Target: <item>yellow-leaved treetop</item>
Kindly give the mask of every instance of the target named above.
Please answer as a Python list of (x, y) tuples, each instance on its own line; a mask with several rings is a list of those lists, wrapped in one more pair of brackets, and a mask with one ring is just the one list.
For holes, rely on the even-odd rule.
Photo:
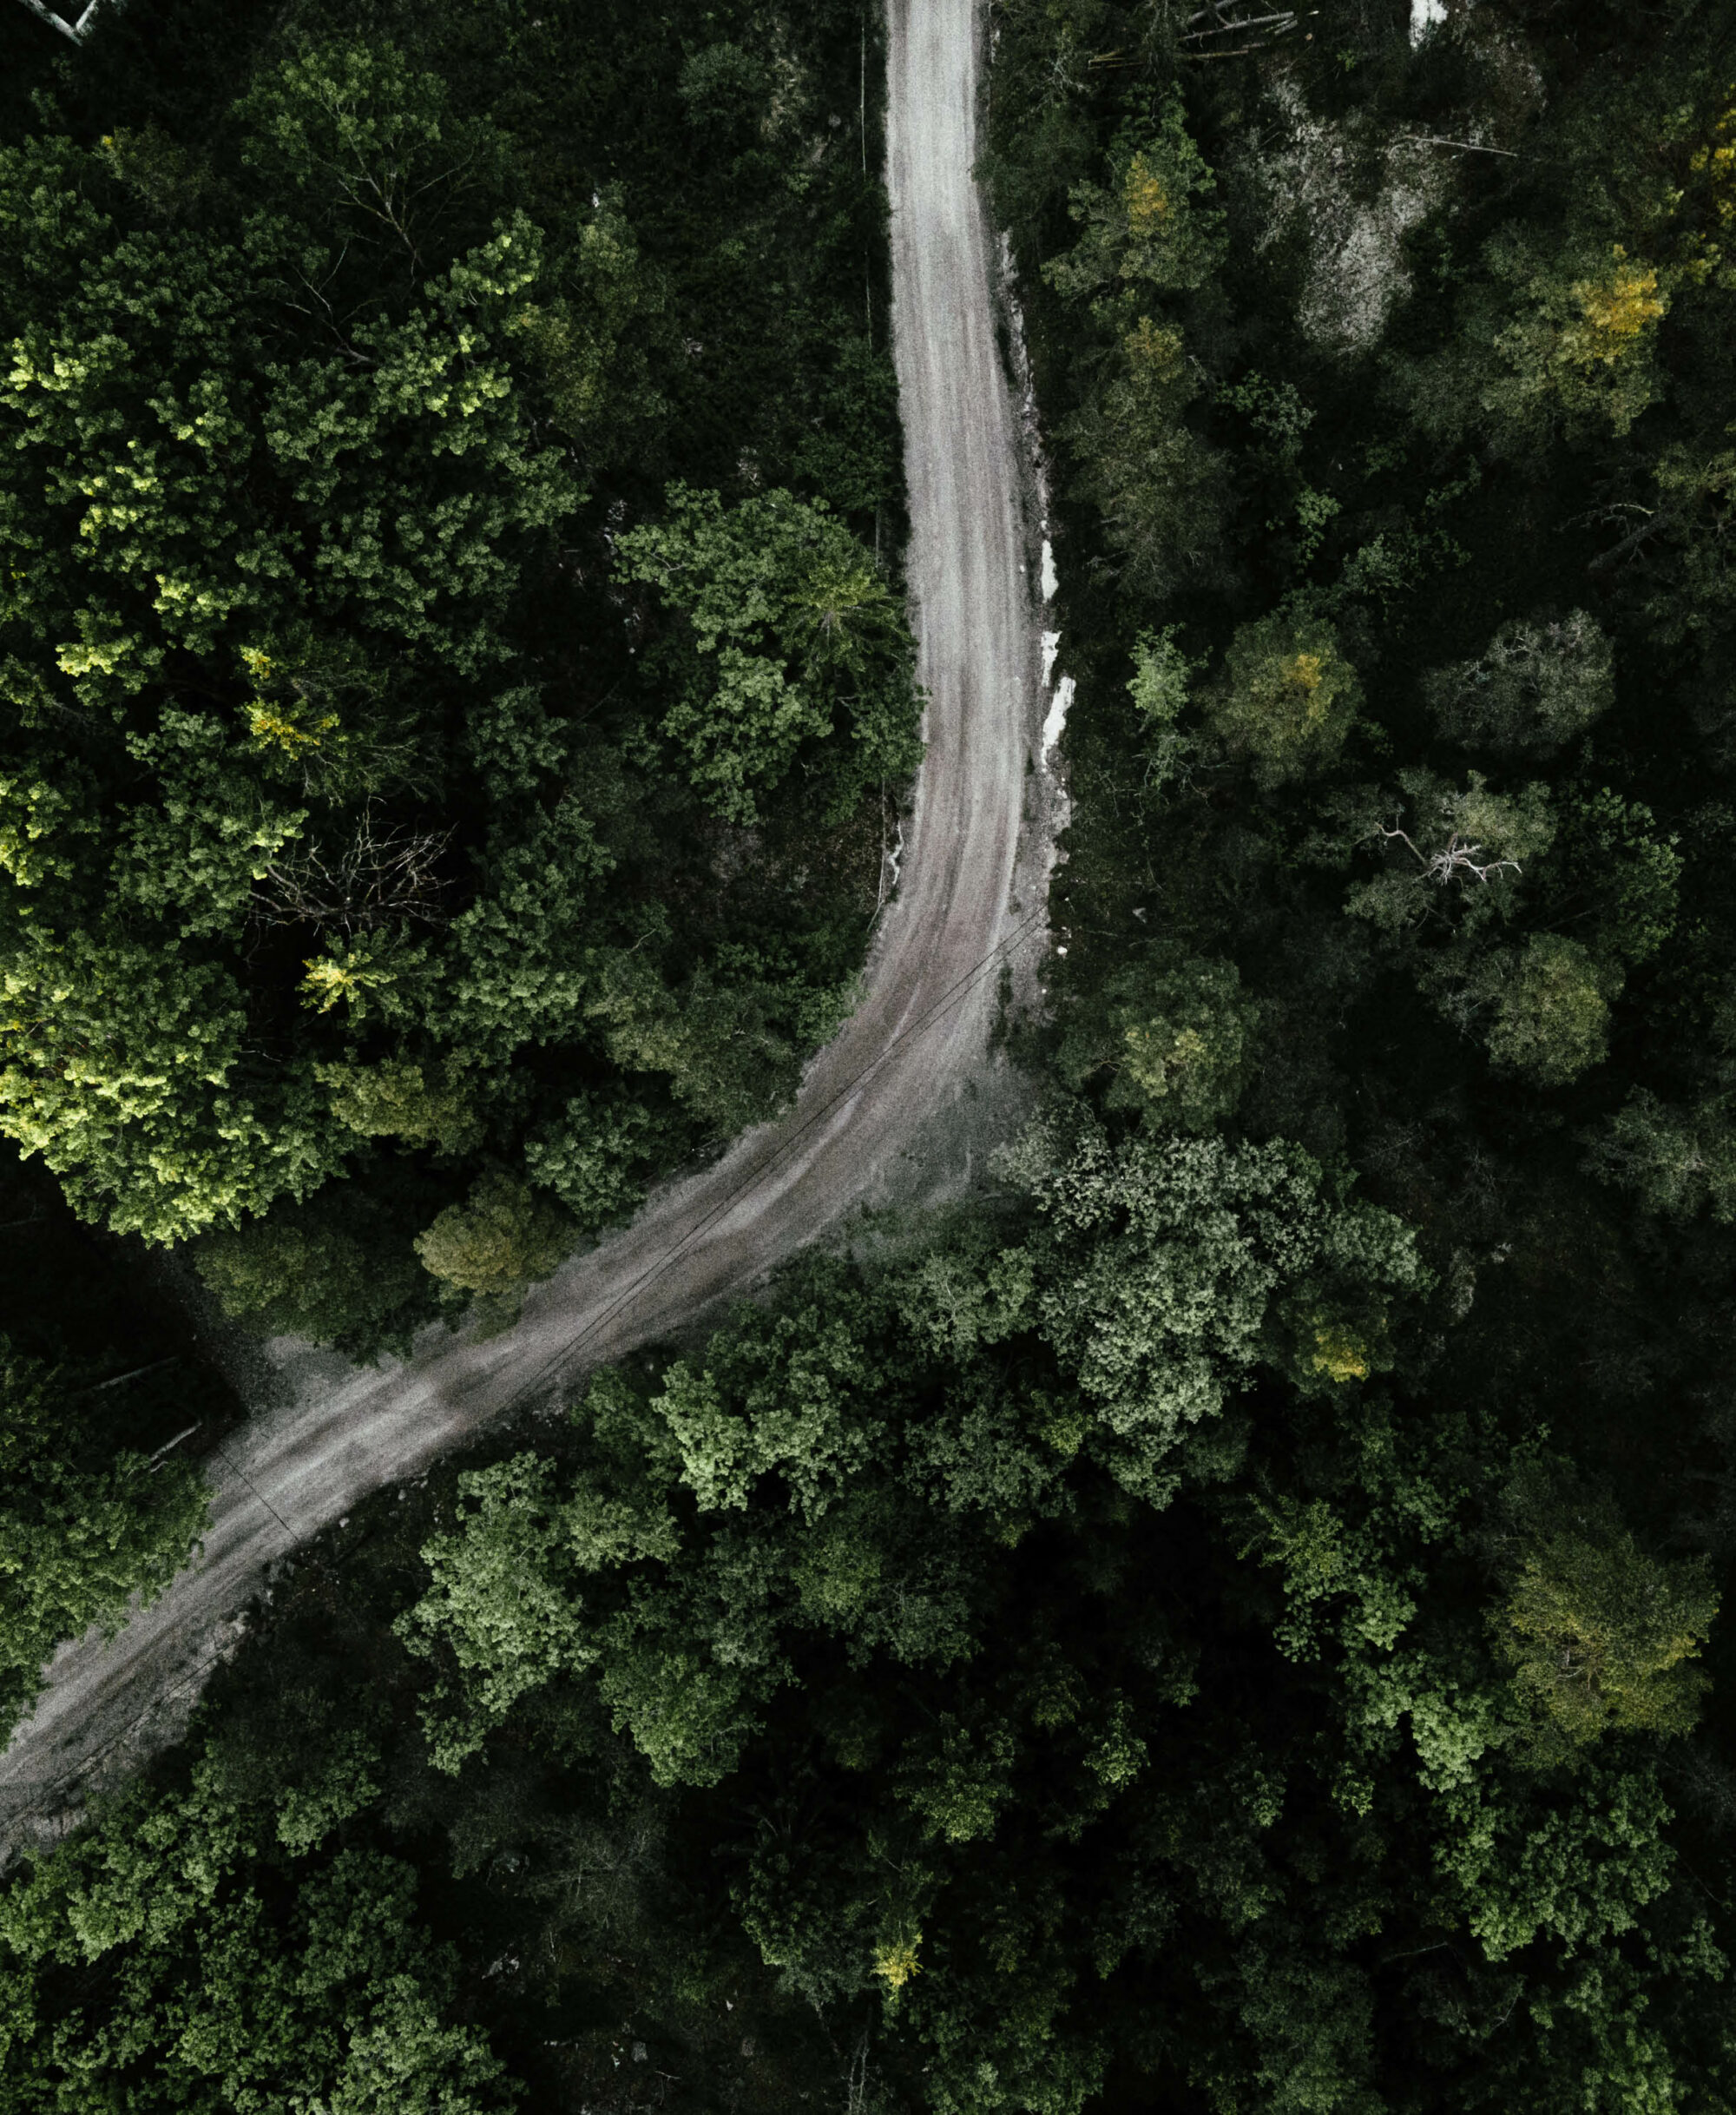
[(1582, 368), (1598, 362), (1608, 366), (1630, 355), (1667, 313), (1668, 300), (1660, 290), (1658, 270), (1641, 261), (1630, 260), (1624, 247), (1613, 246), (1613, 267), (1603, 277), (1577, 280), (1572, 290), (1581, 311), (1582, 322), (1567, 326), (1562, 336), (1564, 355)]
[(1260, 787), (1268, 788), (1304, 777), (1332, 761), (1345, 742), (1362, 698), (1356, 670), (1341, 652), (1336, 629), (1325, 618), (1279, 611), (1239, 628), (1227, 655), (1224, 675), (1208, 708), (1214, 726), (1231, 753), (1246, 758)]
[(883, 1980), (890, 1993), (900, 1990), (922, 1971), (917, 1955), (921, 1940), (920, 1932), (899, 1935), (877, 1948), (874, 1956), (874, 1973)]
[(1371, 1369), (1370, 1348), (1359, 1335), (1343, 1323), (1322, 1320), (1313, 1329), (1314, 1347), (1312, 1361), (1314, 1370), (1334, 1382), (1344, 1383), (1367, 1378)]
[(1494, 335), (1493, 346), (1505, 372), (1489, 377), (1476, 397), (1509, 442), (1526, 433), (1535, 442), (1562, 423), (1570, 435), (1605, 431), (1624, 436), (1656, 397), (1654, 357), (1658, 330), (1670, 308), (1672, 281), (1681, 274), (1632, 254), (1622, 244), (1572, 246), (1559, 254), (1545, 253), (1522, 236), (1498, 237), (1486, 254), (1497, 280), (1508, 282), (1517, 313)]
[(1128, 165), (1123, 186), (1129, 229), (1137, 239), (1147, 239), (1159, 231), (1171, 210), (1171, 192), (1162, 174), (1146, 153), (1135, 153)]

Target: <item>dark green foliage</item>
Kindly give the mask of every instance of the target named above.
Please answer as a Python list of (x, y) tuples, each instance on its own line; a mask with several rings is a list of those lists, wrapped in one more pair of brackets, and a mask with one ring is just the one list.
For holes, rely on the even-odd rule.
[(395, 1182), (396, 1170), (375, 1168), (367, 1184), (319, 1193), (306, 1204), (207, 1238), (196, 1253), (200, 1274), (225, 1314), (262, 1335), (295, 1334), (365, 1357), (384, 1346), (405, 1353), (416, 1326), (436, 1314), (438, 1286), (422, 1266), (412, 1243), (438, 1200), (428, 1183)]
[[(881, 202), (857, 118), (865, 55), (805, 10), (774, 66), (777, 11), (744, 3), (651, 41), (629, 9), (583, 23), (402, 7), (339, 20), (305, 11), (223, 62), (195, 120), (170, 82), (110, 78), (106, 28), (73, 63), (64, 99), (0, 135), (0, 280), (10, 332), (1, 509), (14, 562), (0, 612), (1, 1116), (86, 1214), (161, 1242), (199, 1235), (229, 1310), (366, 1349), (401, 1334), (419, 1304), (402, 1279), (416, 1225), (358, 1206), (404, 1248), (375, 1287), (309, 1199), (336, 1178), (453, 1204), (492, 1167), (553, 1183), (588, 1226), (620, 1214), (654, 1172), (776, 1107), (845, 1005), (873, 913), (883, 807), (917, 761), (912, 657), (899, 596), (876, 555), (898, 504), (896, 429), (880, 306)], [(575, 1110), (610, 1110), (593, 1140)]]
[[(324, 2097), (383, 2018), (457, 2108), (496, 2092), (474, 2021), (537, 2108), (1235, 2115), (1719, 2115), (1736, 2097), (1731, 1679), (1736, 1047), (1730, 534), (1736, 54), (1715, 9), (1476, 5), (1411, 46), (1402, 11), (1346, 0), (1254, 30), (1124, 0), (1000, 0), (985, 164), (1017, 245), (1053, 479), (1074, 825), (1055, 893), (1054, 1021), (1020, 1042), (1055, 1097), (979, 1202), (940, 1226), (864, 1229), (855, 1260), (809, 1258), (703, 1347), (597, 1375), (568, 1419), (525, 1426), (304, 1554), (181, 1754), (0, 1901), (16, 2043), (0, 2084), (34, 2106), (49, 2043), (91, 2066), (91, 2104), (220, 2094), (187, 2054), (258, 2043), (280, 2090)], [(523, 210), (559, 274), (502, 338), (512, 388), (581, 500), (492, 616), (478, 578), (454, 649), (506, 658), (432, 718), (358, 652), (363, 603), (246, 673), (281, 759), (271, 800), (320, 824), (279, 890), (344, 867), (335, 817), (418, 858), (437, 901), (325, 939), (296, 1013), (312, 1124), (358, 1179), (207, 1241), (211, 1278), (266, 1327), (399, 1341), (444, 1285), (499, 1304), (631, 1202), (669, 1148), (761, 1110), (843, 1001), (856, 941), (791, 907), (805, 872), (839, 906), (878, 827), (861, 797), (908, 761), (908, 653), (868, 549), (888, 524), (886, 370), (853, 274), (875, 213), (845, 168), (866, 36), (841, 8), (784, 24), (729, 5), (651, 19), (604, 3), (577, 24), (482, 15), (368, 39), (367, 68), (400, 68), (395, 154), (463, 148), (437, 261), (393, 296), (433, 343), (446, 311), (424, 288)], [(218, 227), (220, 191), (332, 163), (260, 86), (268, 154), (238, 177), (175, 115), (128, 105), (79, 211), (123, 188), (141, 242)], [(128, 1059), (172, 1108), (194, 1105), (218, 1045), (171, 1064), (220, 1014), (161, 947), (89, 959), (67, 939), (56, 971), (76, 1032), (132, 977), (155, 1034)], [(79, 885), (87, 780), (30, 772), (4, 856), (30, 891)], [(165, 1912), (89, 1960), (51, 1963), (96, 1872), (104, 1915), (144, 1874)], [(228, 779), (231, 755), (159, 715), (136, 767)], [(333, 1921), (355, 1936), (340, 1986), (309, 1980)], [(123, 2016), (144, 2039), (131, 2073), (104, 2072)], [(457, 663), (404, 634), (436, 689)], [(103, 634), (66, 682), (102, 682)]]
[(741, 826), (759, 820), (756, 788), (778, 784), (804, 748), (835, 735), (841, 705), (855, 753), (830, 774), (838, 781), (830, 804), (848, 814), (865, 785), (908, 776), (919, 758), (910, 715), (911, 671), (905, 624), (898, 598), (853, 537), (822, 505), (805, 507), (781, 491), (749, 499), (726, 515), (718, 497), (675, 486), (669, 491), (667, 524), (630, 531), (620, 543), (624, 577), (654, 584), (687, 626), (660, 659), (676, 698), (662, 728), (688, 755), (691, 778), (712, 811)]
[[(1021, 1203), (911, 1242), (868, 1271), (811, 1260), (692, 1358), (599, 1374), (566, 1425), (444, 1481), (286, 1580), (260, 1648), (224, 1682), (188, 1754), (0, 1900), (0, 1933), (16, 1930), (12, 2015), (43, 2021), (0, 2078), (25, 2079), (50, 2031), (82, 2047), (115, 1989), (149, 2034), (159, 1990), (198, 1961), (200, 2016), (224, 2020), (232, 1984), (177, 1905), (260, 1903), (279, 1951), (247, 1957), (266, 1989), (296, 1976), (280, 2061), (307, 2061), (312, 1924), (332, 1889), (365, 1868), (388, 1907), (352, 1941), (349, 2019), (372, 2021), (370, 1947), (404, 1948), (427, 2060), (483, 2065), (460, 2023), (479, 2014), (538, 2106), (590, 2106), (642, 2046), (673, 2106), (774, 2105), (854, 2087), (878, 2108), (1082, 2110), (1113, 2077), (1258, 2109), (1562, 2107), (1693, 2093), (1726, 2064), (1731, 2023), (1712, 1914), (1682, 1870), (1660, 1736), (1689, 1728), (1699, 1699), (1680, 1677), (1713, 1610), (1703, 1569), (1645, 1552), (1608, 1502), (1514, 1450), (1492, 1414), (1430, 1407), (1430, 1318), (1410, 1235), (1292, 1152), (1189, 1140), (1114, 1149), (1091, 1127), (1034, 1133), (1004, 1165)], [(69, 1905), (98, 1878), (104, 1908), (145, 1872), (170, 1900), (143, 1931), (108, 1915), (94, 1997), (41, 1966)], [(457, 1940), (454, 1984), (403, 1927), (405, 1857), (418, 1860), (431, 1928)], [(1548, 1672), (1563, 1636), (1577, 1655), (1564, 1712)], [(182, 2078), (168, 2051), (142, 2059), (153, 2084)]]
[[(1172, 1049), (1188, 1014), (1203, 1042), (1234, 991), (1238, 1073), (1215, 1114), (1228, 1136), (1345, 1153), (1441, 1273), (1439, 1361), (1409, 1380), (1405, 1432), (1428, 1447), (1463, 1435), (1463, 1540), (1425, 1632), (1461, 1703), (1415, 1721), (1416, 1750), (1467, 1834), (1433, 1855), (1488, 1951), (1480, 1965), (1442, 1923), (1412, 1956), (1382, 1947), (1405, 1989), (1356, 1987), (1328, 1948), (1292, 1964), (1264, 1935), (1241, 2001), (1286, 2054), (1195, 2079), (1223, 2107), (1724, 2106), (1732, 2073), (1720, 2006), (1701, 2025), (1644, 1986), (1697, 1956), (1696, 1908), (1662, 1882), (1663, 1794), (1608, 1757), (1611, 1728), (1651, 1742), (1693, 1868), (1726, 1872), (1727, 1654), (1714, 1613), (1729, 1598), (1731, 1417), (1722, 1348), (1734, 1323), (1728, 996), (1736, 979), (1736, 909), (1726, 873), (1733, 628), (1728, 584), (1729, 425), (1736, 409), (1729, 23), (1712, 7), (1460, 10), (1413, 46), (1401, 10), (1344, 3), (1234, 32), (1199, 10), (1096, 0), (1003, 0), (986, 161), (1020, 259), (1036, 389), (1053, 440), (1062, 665), (1079, 685), (1066, 736), (1075, 820), (1056, 885), (1055, 1025), (1029, 1045), (1117, 1125), (1163, 1120), (1132, 1090), (1124, 1039), (1144, 1009)], [(1503, 1767), (1568, 1783), (1590, 1741), (1599, 1782), (1522, 1825), (1496, 1817), (1431, 1746), (1474, 1691), (1496, 1696), (1501, 1667)], [(1139, 276), (1132, 147), (1180, 126), (1189, 214), (1210, 200), (1210, 254), (1198, 271)], [(1354, 1565), (1335, 1513), (1295, 1494), (1269, 1516), (1298, 1591)], [(1360, 1765), (1338, 1730), (1327, 1736), (1376, 1835), (1394, 1810), (1391, 1758)], [(1551, 1999), (1509, 1971), (1545, 1901), (1562, 1921)], [(1311, 722), (1299, 653), (1344, 669), (1343, 702)], [(1364, 1663), (1369, 1699), (1408, 1661), (1397, 1633)], [(1315, 1868), (1323, 1888), (1367, 1869), (1342, 1846)], [(1321, 1357), (1353, 1386), (1354, 1348), (1328, 1328)], [(1637, 1891), (1623, 1909), (1603, 1889), (1611, 1850)], [(1159, 2062), (1171, 2008), (1160, 2000), (1144, 2062)], [(1366, 2033), (1384, 2056), (1359, 2076), (1349, 2054)], [(1128, 2029), (1116, 2092), (1138, 2106)], [(1236, 1650), (1234, 1627), (1216, 1633), (1201, 1668)]]
[(94, 1624), (118, 1628), (135, 1592), (150, 1598), (177, 1571), (206, 1522), (207, 1495), (197, 1457), (233, 1415), (227, 1391), (197, 1352), (188, 1324), (161, 1295), (135, 1282), (136, 1262), (113, 1242), (80, 1229), (45, 1177), (9, 1159), (0, 1175), (0, 1741), (35, 1698), (41, 1670), (60, 1643)]
[[(865, 1282), (818, 1268), (796, 1279), (773, 1315), (743, 1314), (697, 1362), (594, 1383), (564, 1466), (521, 1455), (466, 1479), (456, 1530), (428, 1547), (435, 1588), (401, 1627), (448, 1670), (434, 1752), (451, 1765), (491, 1720), (490, 1772), (510, 1755), (510, 1734), (598, 1742), (603, 1710), (678, 1802), (718, 1834), (740, 1925), (786, 1982), (874, 2034), (889, 2097), (957, 2109), (1078, 2107), (1117, 2062), (1254, 2107), (1475, 2106), (1522, 2088), (1528, 2105), (1565, 2105), (1588, 2073), (1610, 2109), (1726, 2062), (1721, 1955), (1677, 1863), (1652, 1735), (1693, 1721), (1687, 1690), (1652, 1702), (1653, 1666), (1693, 1647), (1713, 1609), (1702, 1573), (1643, 1555), (1605, 1501), (1562, 1499), (1507, 1458), (1493, 1420), (1430, 1413), (1409, 1388), (1363, 1387), (1373, 1328), (1308, 1277), (1304, 1251), (1222, 1155), (1052, 1159), (1036, 1140), (1020, 1156), (1036, 1216), (941, 1242)], [(1536, 1733), (1537, 1670), (1564, 1624), (1595, 1655), (1575, 1745), (1562, 1756)], [(1156, 1492), (1119, 1440), (1150, 1406), (1203, 1388), (1175, 1478)], [(1362, 1287), (1397, 1229), (1363, 1216), (1332, 1237)], [(1191, 1166), (1188, 1209), (1171, 1222), (1153, 1174)], [(1207, 1407), (1251, 1353), (1245, 1409)], [(1173, 1318), (1156, 1358), (1133, 1338), (1164, 1313)], [(1259, 1225), (1277, 1268), (1263, 1281), (1246, 1242)], [(568, 1700), (526, 1717), (526, 1699), (550, 1682)], [(1476, 1558), (1488, 1548), (1511, 1585), (1489, 1585)]]
[(1153, 959), (1109, 977), (1101, 994), (1101, 1008), (1080, 1009), (1058, 1055), (1058, 1070), (1075, 1090), (1104, 1070), (1113, 1074), (1105, 1095), (1106, 1107), (1142, 1110), (1148, 1124), (1204, 1130), (1231, 1113), (1247, 1079), (1246, 1055), (1254, 1018), (1232, 964), (1167, 959), (1158, 950)]
[(449, 2020), (452, 1974), (449, 1950), (431, 1943), (416, 1919), (416, 1876), (402, 1861), (343, 1843), (344, 1823), (378, 1794), (366, 1742), (340, 1739), (282, 1789), (240, 1782), (220, 1755), (205, 1761), (180, 1795), (130, 1795), (91, 1833), (11, 1887), (0, 1907), (0, 2075), (10, 2105), (96, 2112), (124, 2102), (136, 2108), (247, 2112), (302, 2105), (473, 2115), (510, 2107), (513, 2099), (481, 2029)]
[(61, 1639), (81, 1635), (94, 1622), (117, 1630), (135, 1591), (149, 1598), (169, 1582), (206, 1521), (207, 1494), (196, 1466), (179, 1458), (155, 1466), (136, 1451), (114, 1452), (102, 1408), (68, 1375), (20, 1355), (0, 1337), (0, 1728), (9, 1728), (36, 1693), (39, 1672)]

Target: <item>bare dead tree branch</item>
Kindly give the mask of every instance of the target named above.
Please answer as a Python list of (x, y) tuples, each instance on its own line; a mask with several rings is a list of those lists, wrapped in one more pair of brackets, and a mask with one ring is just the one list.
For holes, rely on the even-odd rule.
[(1504, 158), (1527, 159), (1514, 150), (1504, 149), (1476, 142), (1454, 140), (1433, 135), (1402, 135), (1396, 136), (1395, 144), (1410, 144), (1446, 148), (1460, 151), (1486, 154)]
[(421, 268), (420, 249), (411, 225), (414, 210), (426, 195), (447, 185), (460, 190), (477, 156), (472, 148), (462, 158), (418, 184), (404, 182), (402, 171), (389, 168), (384, 176), (368, 163), (359, 147), (352, 146), (349, 168), (336, 163), (327, 165), (343, 193), (358, 211), (377, 221), (403, 245), (414, 271)]
[(1286, 29), (1293, 27), (1297, 17), (1294, 10), (1286, 10), (1251, 17), (1220, 19), (1205, 28), (1186, 30), (1180, 41), (1184, 43), (1238, 31), (1246, 31), (1275, 24), (1282, 24)]
[(333, 859), (317, 843), (295, 858), (274, 861), (266, 869), (265, 886), (253, 893), (253, 916), (266, 925), (305, 925), (352, 935), (404, 917), (431, 924), (440, 921), (438, 901), (443, 885), (435, 869), (452, 833), (413, 833), (398, 826), (381, 833), (370, 804), (350, 841)]
[(1381, 826), (1382, 834), (1388, 840), (1399, 840), (1410, 849), (1424, 870), (1424, 878), (1443, 885), (1469, 874), (1486, 885), (1491, 876), (1505, 869), (1521, 873), (1520, 863), (1506, 858), (1479, 863), (1482, 846), (1467, 842), (1455, 831), (1445, 847), (1430, 855), (1425, 855), (1403, 829)]
[(1623, 503), (1605, 508), (1599, 518), (1613, 525), (1622, 514), (1639, 514), (1642, 518), (1613, 546), (1595, 555), (1587, 563), (1586, 570), (1595, 575), (1611, 570), (1658, 535), (1674, 526), (1680, 517), (1675, 508), (1647, 509), (1636, 503)]
[(97, 11), (101, 0), (89, 0), (74, 22), (69, 22), (41, 0), (23, 0), (23, 3), (41, 19), (76, 43), (82, 42), (89, 23)]

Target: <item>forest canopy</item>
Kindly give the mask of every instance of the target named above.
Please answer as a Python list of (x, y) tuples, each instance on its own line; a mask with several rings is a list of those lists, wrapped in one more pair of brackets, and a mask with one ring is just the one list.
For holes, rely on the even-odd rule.
[[(1052, 885), (1046, 1018), (1001, 1024), (1033, 1113), (961, 1202), (854, 1224), (720, 1321), (630, 1357), (299, 1549), (181, 1742), (0, 1882), (0, 2099), (42, 2109), (320, 2106), (985, 2115), (1722, 2115), (1736, 2104), (1736, 1722), (1728, 1616), (1736, 1543), (1736, 909), (1725, 843), (1735, 825), (1736, 36), (1708, 0), (1485, 0), (1204, 10), (1165, 0), (994, 0), (979, 175), (1012, 247), (1047, 471), (1070, 823)], [(19, 570), (8, 617), (9, 1118), (89, 1215), (191, 1248), (230, 1314), (371, 1352), (444, 1301), (508, 1322), (521, 1290), (678, 1156), (765, 1111), (846, 1003), (873, 909), (883, 818), (917, 754), (884, 304), (875, 10), (739, 1), (523, 17), (503, 6), (205, 30), (216, 134), (167, 74), (116, 78), (143, 0), (62, 76), (53, 120), (10, 104), (0, 234), (16, 354), (5, 533), (69, 557)], [(23, 1325), (5, 1398), (29, 1502), (0, 1514), (0, 1681), (58, 1626), (108, 1618), (198, 1530), (197, 1481), (140, 1480), (174, 1428)], [(48, 1591), (28, 1606), (3, 1567), (41, 1526)]]
[[(0, 147), (0, 293), (7, 318), (0, 517), (11, 559), (0, 610), (1, 1123), (89, 1218), (160, 1243), (213, 1233), (211, 1280), (235, 1312), (365, 1350), (472, 1284), (423, 1233), (482, 1183), (529, 1185), (571, 1242), (629, 1208), (649, 1175), (775, 1108), (847, 1002), (877, 897), (883, 820), (919, 756), (909, 628), (876, 547), (898, 506), (885, 346), (858, 294), (879, 241), (878, 191), (825, 130), (819, 78), (786, 96), (747, 69), (722, 100), (727, 43), (696, 49), (665, 122), (667, 153), (704, 161), (710, 186), (678, 212), (635, 171), (628, 76), (523, 102), (523, 54), (477, 76), (462, 17), (356, 30), (305, 12), (262, 43), (244, 76), (196, 130), (152, 108), (95, 135), (44, 104)], [(728, 306), (760, 270), (784, 273), (797, 319), (774, 379)], [(546, 1240), (505, 1273), (500, 1296), (549, 1268)], [(384, 1294), (345, 1295), (358, 1241)]]

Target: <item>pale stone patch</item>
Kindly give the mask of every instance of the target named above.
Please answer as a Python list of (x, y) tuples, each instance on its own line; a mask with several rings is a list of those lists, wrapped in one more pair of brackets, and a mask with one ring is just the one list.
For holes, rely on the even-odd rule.
[(1042, 754), (1046, 760), (1053, 751), (1062, 737), (1075, 691), (1075, 678), (1064, 675), (1056, 686), (1043, 726), (1042, 738)]
[[(1427, 143), (1400, 138), (1374, 146), (1361, 120), (1336, 124), (1311, 112), (1293, 80), (1279, 79), (1269, 92), (1287, 128), (1283, 145), (1262, 155), (1256, 172), (1272, 195), (1272, 217), (1263, 247), (1267, 247), (1299, 220), (1309, 247), (1309, 273), (1298, 313), (1302, 327), (1312, 343), (1351, 355), (1365, 351), (1379, 340), (1392, 309), (1409, 291), (1410, 280), (1402, 254), (1403, 237), (1437, 204), (1450, 178)], [(1382, 179), (1372, 198), (1358, 195), (1355, 175), (1371, 154), (1378, 155)]]
[(1420, 44), (1430, 30), (1447, 20), (1447, 10), (1443, 0), (1411, 0), (1410, 30), (1410, 40), (1413, 46)]

